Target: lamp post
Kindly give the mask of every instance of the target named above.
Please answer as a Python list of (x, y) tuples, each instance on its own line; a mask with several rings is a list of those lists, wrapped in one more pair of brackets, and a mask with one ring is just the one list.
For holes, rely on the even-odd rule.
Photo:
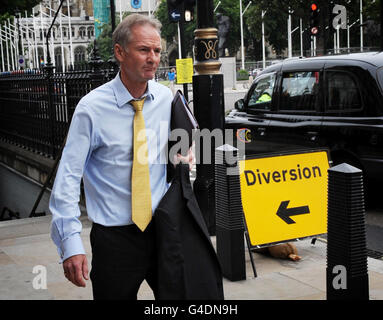
[(292, 12), (289, 7), (288, 24), (288, 57), (291, 58), (292, 56), (292, 30), (291, 32), (292, 25), (292, 21), (291, 14)]
[(114, 32), (116, 26), (115, 21), (115, 5), (114, 0), (110, 0), (110, 5), (111, 17), (111, 21), (112, 31), (111, 31), (113, 34), (113, 30)]
[(17, 25), (18, 43), (18, 65), (20, 70), (24, 69), (23, 68), (24, 62), (23, 52), (21, 43), (20, 24), (20, 13), (18, 9), (19, 8), (16, 8), (15, 13), (15, 20), (17, 16)]
[(263, 65), (263, 69), (265, 69), (266, 65), (266, 61), (265, 44), (265, 38), (264, 21), (264, 17), (266, 13), (266, 11), (262, 10), (261, 17), (262, 15), (262, 49)]
[(1, 71), (4, 72), (5, 70), (4, 60), (3, 47), (3, 40), (2, 35), (1, 24), (0, 26), (0, 52), (2, 59), (2, 67)]
[(250, 1), (244, 10), (242, 12), (242, 0), (240, 0), (240, 24), (241, 42), (241, 68), (244, 69), (245, 69), (245, 63), (244, 48), (244, 44), (243, 27), (243, 16), (246, 11), (252, 2)]
[(360, 19), (359, 17), (360, 25), (360, 47), (362, 53), (363, 51), (363, 5), (362, 0), (360, 0)]
[(242, 0), (240, 0), (240, 23), (241, 41), (241, 69), (243, 69), (245, 68), (244, 61), (244, 47), (243, 30), (243, 21), (242, 4)]
[[(114, 0), (110, 0), (110, 6), (111, 24), (111, 33), (110, 37), (112, 38), (113, 37), (113, 33), (116, 27), (115, 18), (115, 5)], [(118, 67), (117, 64), (114, 54), (114, 49), (112, 46), (111, 51), (111, 55), (108, 61), (108, 63), (114, 71)], [(95, 44), (96, 46), (96, 43)]]
[(383, 51), (383, 1), (380, 1), (380, 50)]
[[(193, 104), (194, 114), (201, 130), (207, 129), (211, 132), (216, 129), (223, 131), (224, 127), (224, 102), (223, 75), (220, 71), (221, 63), (219, 60), (218, 47), (218, 31), (214, 26), (214, 11), (213, 0), (197, 0), (197, 28), (194, 32), (195, 61), (194, 65), (195, 73), (193, 77)], [(193, 187), (196, 198), (209, 231), (210, 235), (214, 235), (216, 231), (215, 206), (215, 146), (211, 143), (213, 139), (207, 139), (201, 137), (196, 139), (195, 153), (197, 161), (197, 175)], [(210, 156), (208, 161), (204, 161), (206, 154)]]

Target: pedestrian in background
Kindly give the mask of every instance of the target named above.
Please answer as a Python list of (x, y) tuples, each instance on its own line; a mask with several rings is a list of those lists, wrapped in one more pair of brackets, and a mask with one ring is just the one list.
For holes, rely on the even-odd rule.
[(174, 96), (175, 92), (175, 88), (174, 84), (176, 75), (174, 67), (173, 69), (172, 67), (168, 73), (168, 80), (170, 81), (169, 86)]

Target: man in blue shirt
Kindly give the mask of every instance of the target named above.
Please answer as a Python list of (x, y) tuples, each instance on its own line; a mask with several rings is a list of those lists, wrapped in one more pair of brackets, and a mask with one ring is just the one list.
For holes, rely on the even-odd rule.
[[(152, 221), (143, 232), (132, 222), (131, 201), (131, 186), (133, 123), (135, 111), (130, 101), (145, 98), (143, 112), (147, 137), (152, 214), (168, 188), (166, 181), (166, 159), (171, 109), (172, 93), (168, 88), (152, 80), (160, 61), (161, 46), (160, 29), (161, 25), (158, 21), (139, 14), (132, 14), (123, 20), (113, 33), (114, 54), (120, 65), (120, 72), (113, 80), (95, 89), (80, 100), (74, 113), (52, 191), (50, 202), (50, 210), (52, 214), (51, 236), (58, 249), (66, 278), (77, 286), (85, 287), (88, 276), (88, 264), (80, 235), (82, 228), (78, 203), (80, 194), (80, 182), (83, 177), (88, 217), (93, 223), (90, 237), (92, 249), (92, 269), (90, 275), (95, 299), (136, 299), (138, 290), (143, 280), (146, 280), (156, 295), (156, 285), (155, 272), (156, 267), (154, 227)], [(182, 160), (187, 161), (191, 160), (192, 156)]]
[(171, 69), (168, 73), (168, 79), (170, 82), (170, 89), (172, 90), (173, 96), (175, 92), (174, 82), (175, 80), (175, 70), (176, 69), (172, 68)]

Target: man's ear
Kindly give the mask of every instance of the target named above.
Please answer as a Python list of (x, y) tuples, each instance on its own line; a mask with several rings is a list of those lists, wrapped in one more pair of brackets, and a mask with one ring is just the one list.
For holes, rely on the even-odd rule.
[(124, 51), (121, 45), (119, 44), (115, 44), (114, 49), (114, 54), (116, 58), (120, 63), (122, 62), (124, 58), (123, 53), (124, 55)]

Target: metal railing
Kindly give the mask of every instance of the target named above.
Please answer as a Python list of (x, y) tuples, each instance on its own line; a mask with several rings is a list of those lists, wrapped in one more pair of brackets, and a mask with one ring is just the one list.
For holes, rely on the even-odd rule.
[(50, 158), (56, 158), (65, 139), (73, 113), (77, 104), (81, 98), (94, 88), (110, 80), (115, 76), (117, 69), (114, 65), (104, 63), (95, 52), (89, 64), (66, 72), (54, 72), (53, 67), (47, 66), (40, 70), (24, 70), (0, 74), (0, 139), (9, 143), (17, 145)]

